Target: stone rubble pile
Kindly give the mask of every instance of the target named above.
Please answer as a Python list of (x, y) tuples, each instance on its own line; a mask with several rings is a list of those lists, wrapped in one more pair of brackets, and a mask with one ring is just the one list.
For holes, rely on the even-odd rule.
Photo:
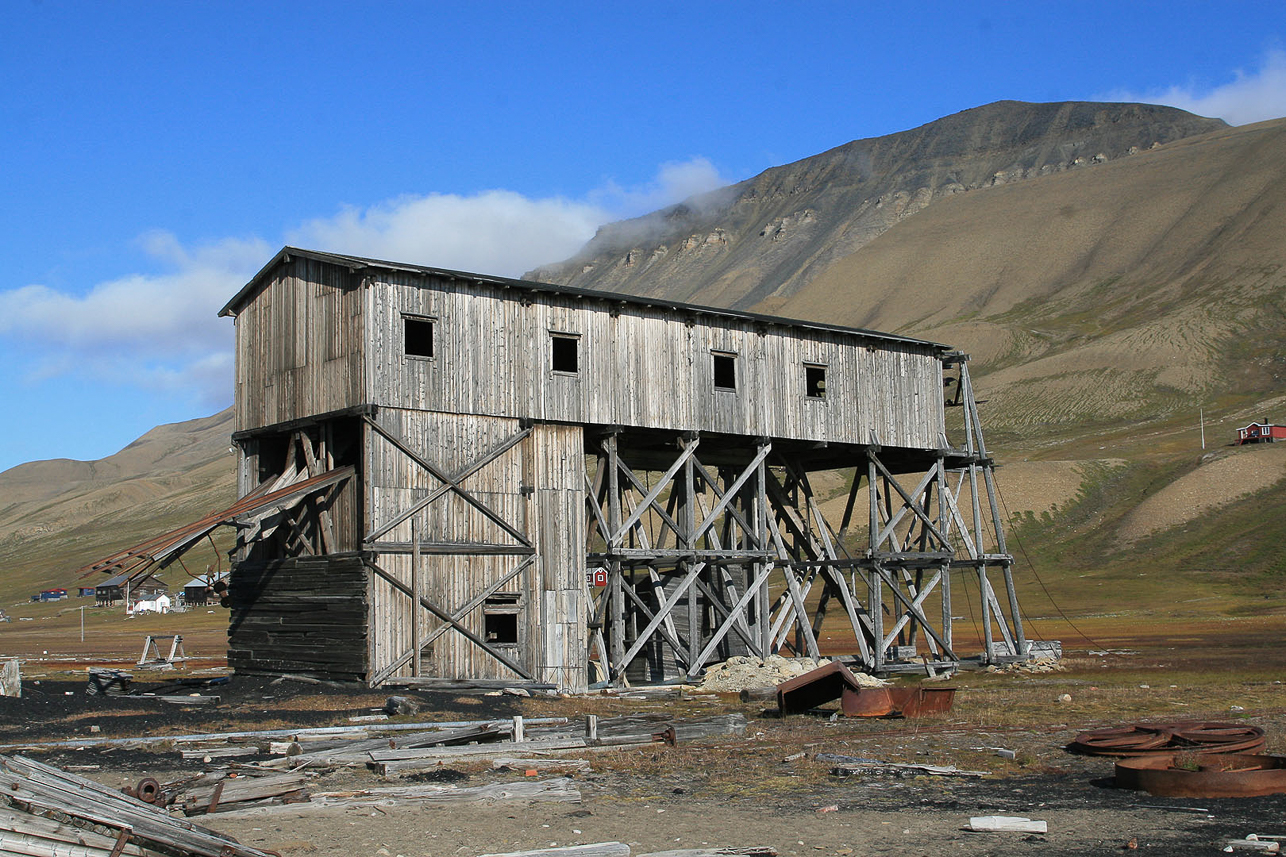
[(1039, 657), (1026, 662), (1019, 662), (1002, 665), (990, 665), (986, 668), (986, 672), (999, 673), (1044, 673), (1065, 671), (1066, 667), (1053, 657)]
[[(705, 692), (730, 693), (772, 687), (831, 663), (827, 658), (815, 663), (811, 658), (786, 658), (775, 654), (765, 659), (749, 656), (736, 656), (708, 668), (699, 688)], [(884, 687), (887, 682), (862, 673), (853, 673), (859, 684), (864, 687)]]

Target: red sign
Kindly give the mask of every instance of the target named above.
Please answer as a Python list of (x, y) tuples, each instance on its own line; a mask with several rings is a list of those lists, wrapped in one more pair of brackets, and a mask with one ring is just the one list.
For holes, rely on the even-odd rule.
[(608, 573), (606, 569), (600, 568), (587, 569), (587, 582), (590, 587), (599, 587), (606, 586), (608, 579)]

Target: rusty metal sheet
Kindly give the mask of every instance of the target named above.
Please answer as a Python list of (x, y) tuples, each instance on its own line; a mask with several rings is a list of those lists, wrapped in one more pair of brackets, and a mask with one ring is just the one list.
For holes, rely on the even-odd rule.
[(1243, 723), (1185, 721), (1159, 724), (1138, 724), (1083, 732), (1068, 746), (1068, 750), (1079, 754), (1130, 757), (1185, 752), (1202, 754), (1217, 753), (1231, 754), (1259, 752), (1265, 747), (1265, 734), (1263, 728)]
[(951, 710), (953, 703), (956, 689), (951, 687), (921, 687), (916, 688), (903, 704), (901, 711), (904, 717), (913, 718), (945, 713)]
[(861, 689), (852, 673), (838, 660), (777, 685), (777, 699), (779, 710), (784, 714), (804, 712), (841, 697), (846, 688), (856, 691)]
[(240, 499), (230, 507), (187, 525), (160, 535), (78, 569), (76, 573), (83, 579), (97, 572), (107, 573), (122, 572), (128, 575), (132, 585), (145, 580), (158, 570), (156, 566), (187, 550), (219, 526), (276, 504), (288, 505), (300, 502), (306, 497), (349, 478), (356, 471), (349, 465), (304, 479), (268, 493), (266, 483)]
[(1245, 797), (1286, 793), (1286, 757), (1249, 754), (1207, 754), (1194, 757), (1182, 753), (1129, 758), (1118, 761), (1115, 766), (1115, 782), (1118, 787), (1142, 790), (1156, 796), (1198, 798)]
[(856, 690), (846, 689), (841, 698), (842, 711), (846, 717), (874, 717), (889, 716), (898, 712), (901, 708), (895, 702), (892, 688), (861, 688)]
[(855, 690), (845, 689), (841, 700), (843, 713), (847, 716), (877, 717), (899, 715), (910, 718), (914, 718), (947, 712), (952, 708), (956, 688), (942, 687), (933, 688), (919, 687), (888, 687), (884, 688), (862, 688)]

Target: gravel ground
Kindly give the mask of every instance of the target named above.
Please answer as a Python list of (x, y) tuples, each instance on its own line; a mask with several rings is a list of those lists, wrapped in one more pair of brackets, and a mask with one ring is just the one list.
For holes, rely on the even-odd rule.
[[(1220, 853), (1227, 840), (1251, 834), (1286, 834), (1286, 796), (1223, 800), (1165, 799), (1112, 787), (1112, 760), (1071, 755), (1063, 749), (1080, 726), (980, 727), (972, 715), (916, 721), (841, 719), (811, 716), (767, 717), (727, 696), (669, 703), (628, 701), (562, 700), (533, 711), (519, 698), (439, 693), (420, 695), (427, 707), (416, 719), (461, 719), (548, 714), (550, 705), (611, 715), (631, 708), (693, 717), (738, 710), (752, 718), (746, 735), (585, 755), (593, 769), (573, 775), (583, 797), (579, 803), (350, 807), (270, 807), (217, 814), (196, 819), (241, 841), (288, 855), (469, 855), (608, 841), (628, 842), (636, 853), (707, 846), (771, 846), (784, 855), (971, 854), (1100, 854), (1132, 851), (1171, 855)], [(106, 734), (172, 733), (342, 722), (381, 703), (385, 694), (238, 678), (220, 687), (220, 707), (184, 709), (138, 698), (87, 697), (82, 682), (41, 681), (21, 700), (0, 699), (0, 740), (25, 742)], [(112, 746), (40, 753), (37, 757), (114, 786), (131, 785), (146, 775), (164, 782), (210, 767), (166, 749), (143, 751)], [(984, 778), (951, 778), (913, 773), (834, 776), (824, 753), (986, 770)], [(471, 786), (524, 779), (522, 771), (495, 770), (486, 762), (446, 765), (419, 780)], [(1014, 815), (1047, 821), (1048, 834), (968, 833), (964, 828), (975, 815)], [(311, 790), (341, 791), (390, 785), (363, 768), (314, 772)], [(1286, 732), (1286, 714), (1265, 709), (1252, 718), (1275, 736)], [(1041, 698), (1049, 695), (1048, 679), (1006, 677)], [(997, 756), (996, 747), (1014, 751), (1013, 761)]]

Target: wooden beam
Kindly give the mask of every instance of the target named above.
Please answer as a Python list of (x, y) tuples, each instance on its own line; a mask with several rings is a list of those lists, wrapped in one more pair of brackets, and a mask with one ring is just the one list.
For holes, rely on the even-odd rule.
[(462, 468), (442, 485), (366, 536), (366, 541), (374, 541), (397, 526), (447, 493), (459, 488), (460, 483), (511, 449), (532, 433), (530, 428), (525, 428), (514, 434), (484, 455)]
[[(505, 666), (523, 678), (532, 681), (536, 680), (525, 669), (514, 662), (503, 653), (488, 644), (444, 610), (425, 597), (421, 596), (420, 604)], [(405, 595), (412, 596), (413, 594), (407, 586), (372, 560), (364, 558), (363, 563), (384, 580)]]
[(369, 417), (363, 417), (374, 430), (405, 455), (455, 492), (463, 499), (524, 546), (532, 547), (526, 535), (518, 531), (500, 515), (439, 469), (416, 452), (404, 441)]

